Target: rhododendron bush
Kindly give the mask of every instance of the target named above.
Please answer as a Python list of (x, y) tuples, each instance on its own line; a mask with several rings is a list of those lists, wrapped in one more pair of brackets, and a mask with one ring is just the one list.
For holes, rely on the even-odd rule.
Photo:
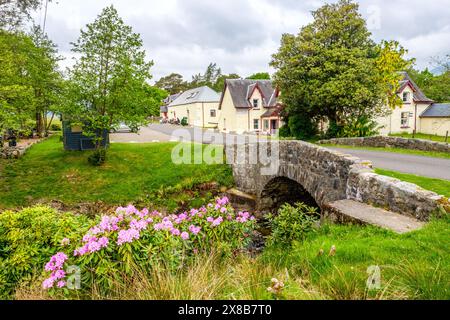
[(67, 294), (67, 267), (76, 265), (81, 271), (81, 292), (91, 289), (93, 285), (102, 290), (107, 290), (118, 280), (125, 276), (132, 276), (136, 266), (140, 270), (149, 270), (153, 267), (163, 264), (175, 269), (180, 267), (192, 257), (198, 254), (213, 251), (226, 255), (231, 255), (245, 248), (251, 240), (251, 236), (256, 225), (255, 218), (247, 212), (235, 212), (226, 198), (220, 198), (206, 206), (176, 215), (164, 216), (159, 212), (155, 211), (151, 212), (147, 209), (139, 210), (132, 206), (117, 208), (115, 214), (110, 216), (103, 216), (97, 224), (91, 227), (87, 233), (80, 239), (63, 238), (61, 242), (62, 250), (51, 258), (45, 266), (45, 271), (48, 275), (42, 285), (46, 289), (57, 290), (63, 288)]

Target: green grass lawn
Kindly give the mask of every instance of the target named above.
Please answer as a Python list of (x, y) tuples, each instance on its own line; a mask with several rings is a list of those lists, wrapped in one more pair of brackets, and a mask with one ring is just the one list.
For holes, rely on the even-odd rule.
[(87, 158), (90, 152), (72, 152), (64, 151), (58, 135), (49, 139), (30, 148), (25, 156), (18, 160), (0, 160), (0, 209), (12, 208), (30, 205), (38, 201), (44, 201), (59, 200), (66, 204), (101, 201), (113, 205), (123, 205), (141, 200), (150, 194), (154, 195), (163, 188), (175, 187), (175, 190), (188, 189), (194, 185), (209, 182), (217, 182), (221, 185), (229, 185), (233, 183), (231, 171), (227, 165), (174, 165), (171, 159), (171, 152), (176, 143), (140, 144), (112, 144), (108, 154), (107, 163), (101, 167), (94, 167), (88, 164)]
[(354, 146), (343, 145), (325, 144), (319, 144), (323, 147), (328, 147), (332, 148), (333, 147), (347, 149), (364, 150), (373, 151), (377, 151), (395, 153), (415, 155), (440, 158), (450, 159), (450, 153), (442, 152), (426, 151), (397, 148), (370, 147)]
[[(301, 289), (300, 283), (304, 284), (303, 291), (319, 292), (322, 297), (333, 299), (364, 299), (368, 298), (387, 299), (450, 299), (450, 256), (447, 251), (450, 246), (450, 220), (448, 216), (446, 218), (432, 221), (421, 230), (401, 235), (370, 226), (326, 225), (321, 228), (315, 233), (310, 234), (304, 243), (298, 243), (290, 250), (280, 250), (280, 248), (268, 248), (259, 259), (258, 263), (262, 265), (271, 265), (276, 268), (278, 276), (286, 278), (283, 272), (284, 267), (289, 273), (287, 294), (291, 298), (295, 298), (295, 293)], [(371, 266), (379, 266), (381, 270), (381, 290), (368, 291), (366, 287), (366, 282), (368, 278), (367, 269)], [(330, 249), (333, 245), (337, 248), (335, 256), (328, 256)], [(318, 255), (322, 248), (325, 255)], [(303, 282), (299, 282), (299, 278), (303, 278)]]
[[(439, 142), (445, 142), (445, 137), (443, 136), (433, 135), (420, 133), (416, 133), (414, 137), (415, 139), (419, 139), (428, 140)], [(404, 133), (400, 133), (396, 134), (391, 134), (390, 136), (394, 137), (413, 138), (413, 136), (412, 134)], [(450, 137), (449, 137), (447, 142), (450, 142)]]
[(448, 198), (450, 198), (450, 181), (419, 176), (411, 174), (407, 174), (383, 169), (375, 169), (375, 172), (379, 174), (399, 179), (408, 182), (413, 183), (427, 190), (435, 192)]

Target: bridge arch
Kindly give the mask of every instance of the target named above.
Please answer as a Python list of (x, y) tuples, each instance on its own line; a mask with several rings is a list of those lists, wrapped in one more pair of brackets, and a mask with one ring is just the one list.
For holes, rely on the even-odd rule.
[(277, 212), (282, 205), (286, 203), (293, 205), (298, 202), (301, 202), (313, 207), (319, 207), (313, 196), (298, 182), (285, 177), (276, 177), (267, 182), (263, 188), (259, 196), (258, 211), (262, 213), (270, 212), (272, 213)]

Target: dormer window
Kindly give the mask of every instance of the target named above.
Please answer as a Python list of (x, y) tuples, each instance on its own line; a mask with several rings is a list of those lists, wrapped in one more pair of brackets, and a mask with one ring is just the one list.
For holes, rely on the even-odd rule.
[(404, 92), (403, 95), (403, 102), (409, 102), (410, 100), (410, 93), (408, 92)]
[(259, 100), (257, 99), (253, 99), (253, 108), (259, 108)]

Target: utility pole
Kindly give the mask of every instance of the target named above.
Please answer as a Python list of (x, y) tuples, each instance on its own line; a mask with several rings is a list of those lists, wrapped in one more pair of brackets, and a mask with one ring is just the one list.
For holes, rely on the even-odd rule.
[(42, 32), (45, 33), (46, 23), (47, 14), (48, 0), (44, 0), (46, 1), (45, 6), (44, 18)]

